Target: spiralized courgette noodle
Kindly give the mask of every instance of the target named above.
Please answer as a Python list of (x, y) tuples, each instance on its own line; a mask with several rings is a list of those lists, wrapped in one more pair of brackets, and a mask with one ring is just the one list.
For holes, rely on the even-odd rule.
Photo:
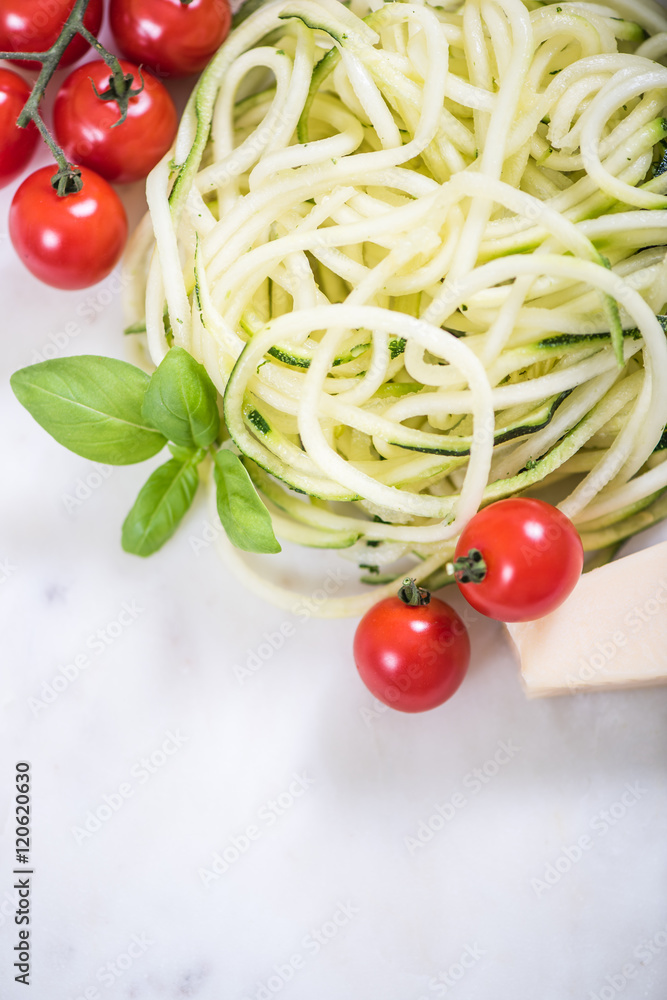
[[(411, 574), (435, 587), (445, 582), (458, 534), (481, 505), (528, 490), (560, 487), (561, 509), (575, 521), (588, 551), (613, 544), (667, 515), (667, 256), (667, 67), (667, 15), (653, 0), (557, 0), (457, 0), (440, 4), (370, 0), (277, 0), (263, 4), (236, 29), (205, 71), (184, 113), (176, 145), (147, 179), (149, 218), (139, 227), (128, 257), (128, 322), (145, 333), (152, 362), (158, 365), (172, 343), (185, 348), (204, 364), (224, 400), (225, 426), (272, 515), (277, 536), (312, 547), (339, 549), (379, 584), (359, 596), (329, 599), (320, 610), (328, 616), (359, 613), (395, 587), (411, 558)], [(290, 608), (297, 595), (269, 582), (223, 539), (226, 556), (247, 582), (267, 598)]]

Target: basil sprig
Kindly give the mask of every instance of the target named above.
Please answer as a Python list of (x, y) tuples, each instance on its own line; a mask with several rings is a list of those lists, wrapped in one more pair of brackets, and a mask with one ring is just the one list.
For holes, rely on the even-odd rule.
[(214, 445), (221, 432), (216, 390), (206, 371), (186, 350), (173, 347), (151, 376), (127, 362), (96, 356), (81, 356), (49, 360), (17, 371), (11, 378), (11, 386), (19, 401), (54, 439), (83, 458), (111, 465), (133, 464), (155, 456), (168, 442), (172, 458), (154, 471), (145, 483), (123, 525), (121, 542), (126, 552), (145, 557), (157, 551), (172, 536), (192, 504), (199, 485), (199, 466), (210, 451), (214, 453), (217, 508), (223, 525), (233, 543), (246, 551), (272, 553), (280, 551), (269, 515), (240, 459), (228, 449), (214, 452)]

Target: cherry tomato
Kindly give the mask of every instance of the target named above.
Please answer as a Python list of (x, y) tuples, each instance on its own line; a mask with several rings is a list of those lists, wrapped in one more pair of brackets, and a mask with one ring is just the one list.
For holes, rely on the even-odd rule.
[[(44, 52), (56, 42), (63, 26), (74, 6), (76, 0), (0, 0), (0, 51), (25, 52)], [(60, 68), (69, 65), (81, 58), (89, 47), (89, 43), (78, 34), (72, 40), (65, 50), (59, 62)], [(85, 27), (96, 36), (102, 23), (103, 9), (103, 0), (90, 0), (83, 21)], [(41, 64), (33, 61), (15, 60), (16, 64), (26, 68), (38, 69)]]
[(177, 130), (178, 118), (174, 103), (162, 83), (145, 70), (140, 75), (138, 66), (124, 60), (120, 62), (123, 74), (133, 76), (132, 89), (140, 88), (143, 76), (143, 88), (137, 96), (130, 98), (126, 120), (117, 125), (121, 112), (116, 100), (103, 101), (96, 97), (92, 82), (101, 94), (110, 88), (108, 65), (100, 60), (86, 63), (73, 71), (65, 81), (56, 98), (53, 114), (55, 135), (69, 160), (88, 167), (113, 183), (127, 183), (144, 178), (171, 146)]
[(26, 128), (18, 128), (16, 121), (25, 103), (30, 95), (30, 88), (22, 78), (11, 70), (0, 68), (0, 187), (4, 187), (15, 179), (27, 165), (32, 157), (39, 135), (34, 123), (30, 122)]
[(226, 38), (231, 24), (231, 12), (228, 0), (191, 0), (187, 4), (177, 0), (112, 0), (110, 7), (110, 26), (117, 45), (127, 57), (151, 70), (159, 76), (180, 76), (200, 72)]
[[(470, 657), (470, 643), (465, 625), (455, 610), (437, 598), (431, 598), (427, 591), (415, 587), (414, 581), (405, 581), (397, 597), (386, 598), (373, 606), (360, 621), (354, 638), (354, 658), (362, 680), (375, 697), (388, 706), (409, 713), (425, 711), (439, 706), (451, 697), (459, 687), (468, 669)], [(410, 599), (423, 603), (405, 603)]]
[(544, 501), (528, 498), (513, 498), (494, 503), (478, 512), (471, 520), (462, 533), (456, 548), (455, 567), (458, 586), (467, 601), (482, 614), (506, 622), (530, 621), (540, 618), (554, 610), (569, 596), (581, 574), (583, 563), (583, 546), (577, 531), (572, 523), (561, 511)]
[(127, 221), (123, 205), (116, 193), (105, 180), (90, 170), (81, 169), (83, 187), (80, 192), (59, 197), (51, 184), (55, 169), (53, 163), (30, 174), (17, 189), (10, 208), (9, 221), (10, 236), (16, 252), (28, 269), (43, 282), (61, 289), (80, 289), (99, 282), (111, 271), (121, 255), (127, 236)]

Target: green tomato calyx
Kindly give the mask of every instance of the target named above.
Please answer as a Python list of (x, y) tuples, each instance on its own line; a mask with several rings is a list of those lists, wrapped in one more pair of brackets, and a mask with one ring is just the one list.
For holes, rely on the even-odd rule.
[(469, 550), (467, 556), (456, 559), (453, 564), (455, 578), (458, 583), (481, 583), (485, 578), (487, 574), (487, 565), (480, 551), (474, 548)]
[(398, 592), (399, 597), (407, 606), (424, 606), (430, 604), (431, 596), (429, 591), (418, 586), (414, 578), (406, 578)]

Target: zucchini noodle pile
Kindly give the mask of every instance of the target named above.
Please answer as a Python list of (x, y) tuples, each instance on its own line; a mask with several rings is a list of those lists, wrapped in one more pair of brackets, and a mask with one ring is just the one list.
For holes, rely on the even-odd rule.
[[(667, 15), (653, 0), (609, 0), (604, 4), (566, 0), (468, 0), (440, 5), (369, 0), (277, 0), (262, 4), (234, 31), (201, 78), (182, 119), (174, 150), (152, 171), (147, 184), (149, 215), (139, 227), (128, 257), (128, 319), (134, 331), (143, 330), (155, 365), (175, 343), (202, 361), (221, 394), (229, 446), (238, 450), (273, 519), (277, 537), (312, 547), (342, 549), (378, 586), (360, 596), (327, 600), (321, 614), (361, 613), (407, 572), (434, 588), (446, 582), (458, 534), (481, 505), (528, 490), (554, 489), (589, 550), (605, 549), (667, 515), (667, 155), (667, 67)], [(223, 541), (235, 567), (262, 595), (289, 607), (296, 596), (269, 582)]]

